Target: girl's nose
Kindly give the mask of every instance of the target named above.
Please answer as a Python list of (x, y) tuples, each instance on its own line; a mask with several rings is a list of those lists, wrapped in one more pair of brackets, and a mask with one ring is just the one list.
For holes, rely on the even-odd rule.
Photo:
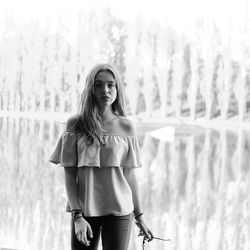
[(104, 93), (107, 93), (109, 90), (107, 85), (104, 85), (103, 90)]

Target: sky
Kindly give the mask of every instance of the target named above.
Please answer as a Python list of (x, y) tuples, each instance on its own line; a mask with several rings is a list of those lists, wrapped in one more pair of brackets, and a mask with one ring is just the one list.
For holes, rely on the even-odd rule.
[(248, 0), (170, 0), (91, 0), (30, 0), (0, 0), (1, 10), (7, 13), (11, 11), (24, 20), (29, 18), (32, 16), (42, 19), (57, 13), (74, 13), (77, 9), (84, 8), (94, 8), (102, 6), (106, 4), (110, 5), (113, 12), (123, 19), (130, 20), (134, 18), (139, 13), (149, 19), (154, 18), (160, 21), (169, 20), (177, 23), (181, 23), (185, 21), (191, 21), (198, 18), (203, 17), (207, 19), (212, 19), (218, 22), (223, 22), (232, 17), (234, 21), (238, 20), (239, 23), (244, 15), (245, 16), (249, 10), (249, 5)]
[(198, 20), (202, 19), (209, 24), (215, 23), (219, 30), (227, 36), (229, 31), (233, 37), (245, 36), (247, 33), (250, 34), (250, 1), (246, 0), (125, 0), (38, 0), (0, 0), (0, 37), (3, 30), (6, 16), (12, 16), (20, 23), (28, 23), (32, 20), (38, 20), (41, 25), (52, 25), (58, 21), (58, 16), (62, 16), (66, 19), (69, 26), (73, 27), (77, 21), (77, 11), (81, 9), (86, 10), (86, 9), (99, 8), (105, 5), (110, 6), (112, 14), (128, 22), (132, 22), (139, 14), (145, 21), (155, 20), (163, 25), (170, 26), (177, 31), (186, 33), (190, 31)]

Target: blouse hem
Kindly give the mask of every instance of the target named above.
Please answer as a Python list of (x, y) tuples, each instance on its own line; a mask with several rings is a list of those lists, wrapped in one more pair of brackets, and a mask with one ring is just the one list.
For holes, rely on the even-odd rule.
[(114, 167), (115, 168), (140, 168), (143, 166), (141, 165), (136, 166), (134, 165), (108, 165), (104, 166), (90, 165), (77, 165), (77, 166), (73, 164), (61, 164), (61, 162), (49, 160), (51, 161), (48, 161), (54, 164), (58, 164), (56, 165), (60, 164), (61, 167), (74, 167), (81, 168), (86, 167), (99, 169), (110, 168)]
[[(114, 213), (110, 212), (112, 213), (97, 214), (92, 215), (90, 214), (84, 214), (84, 217), (95, 217), (110, 216), (124, 216), (129, 215), (133, 213), (133, 211), (129, 212), (119, 213)], [(68, 210), (66, 210), (66, 212), (71, 212)]]

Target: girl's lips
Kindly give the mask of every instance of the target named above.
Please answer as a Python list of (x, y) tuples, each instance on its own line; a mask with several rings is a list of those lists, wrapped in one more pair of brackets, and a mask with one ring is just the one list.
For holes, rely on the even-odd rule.
[(101, 99), (105, 102), (106, 102), (111, 98), (108, 96), (102, 96)]

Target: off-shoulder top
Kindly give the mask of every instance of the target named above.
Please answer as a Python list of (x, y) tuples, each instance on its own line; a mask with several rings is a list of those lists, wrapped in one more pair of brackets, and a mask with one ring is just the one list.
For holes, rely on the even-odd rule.
[(104, 134), (105, 145), (99, 145), (95, 142), (91, 145), (87, 145), (86, 139), (82, 136), (72, 131), (65, 131), (60, 138), (53, 153), (50, 158), (50, 162), (66, 167), (74, 167), (78, 168), (77, 175), (77, 186), (79, 203), (81, 208), (84, 212), (84, 216), (97, 216), (110, 215), (110, 214), (118, 216), (126, 215), (132, 212), (134, 208), (132, 198), (132, 192), (129, 185), (124, 177), (123, 170), (125, 168), (129, 169), (141, 167), (141, 161), (138, 142), (136, 136)]

